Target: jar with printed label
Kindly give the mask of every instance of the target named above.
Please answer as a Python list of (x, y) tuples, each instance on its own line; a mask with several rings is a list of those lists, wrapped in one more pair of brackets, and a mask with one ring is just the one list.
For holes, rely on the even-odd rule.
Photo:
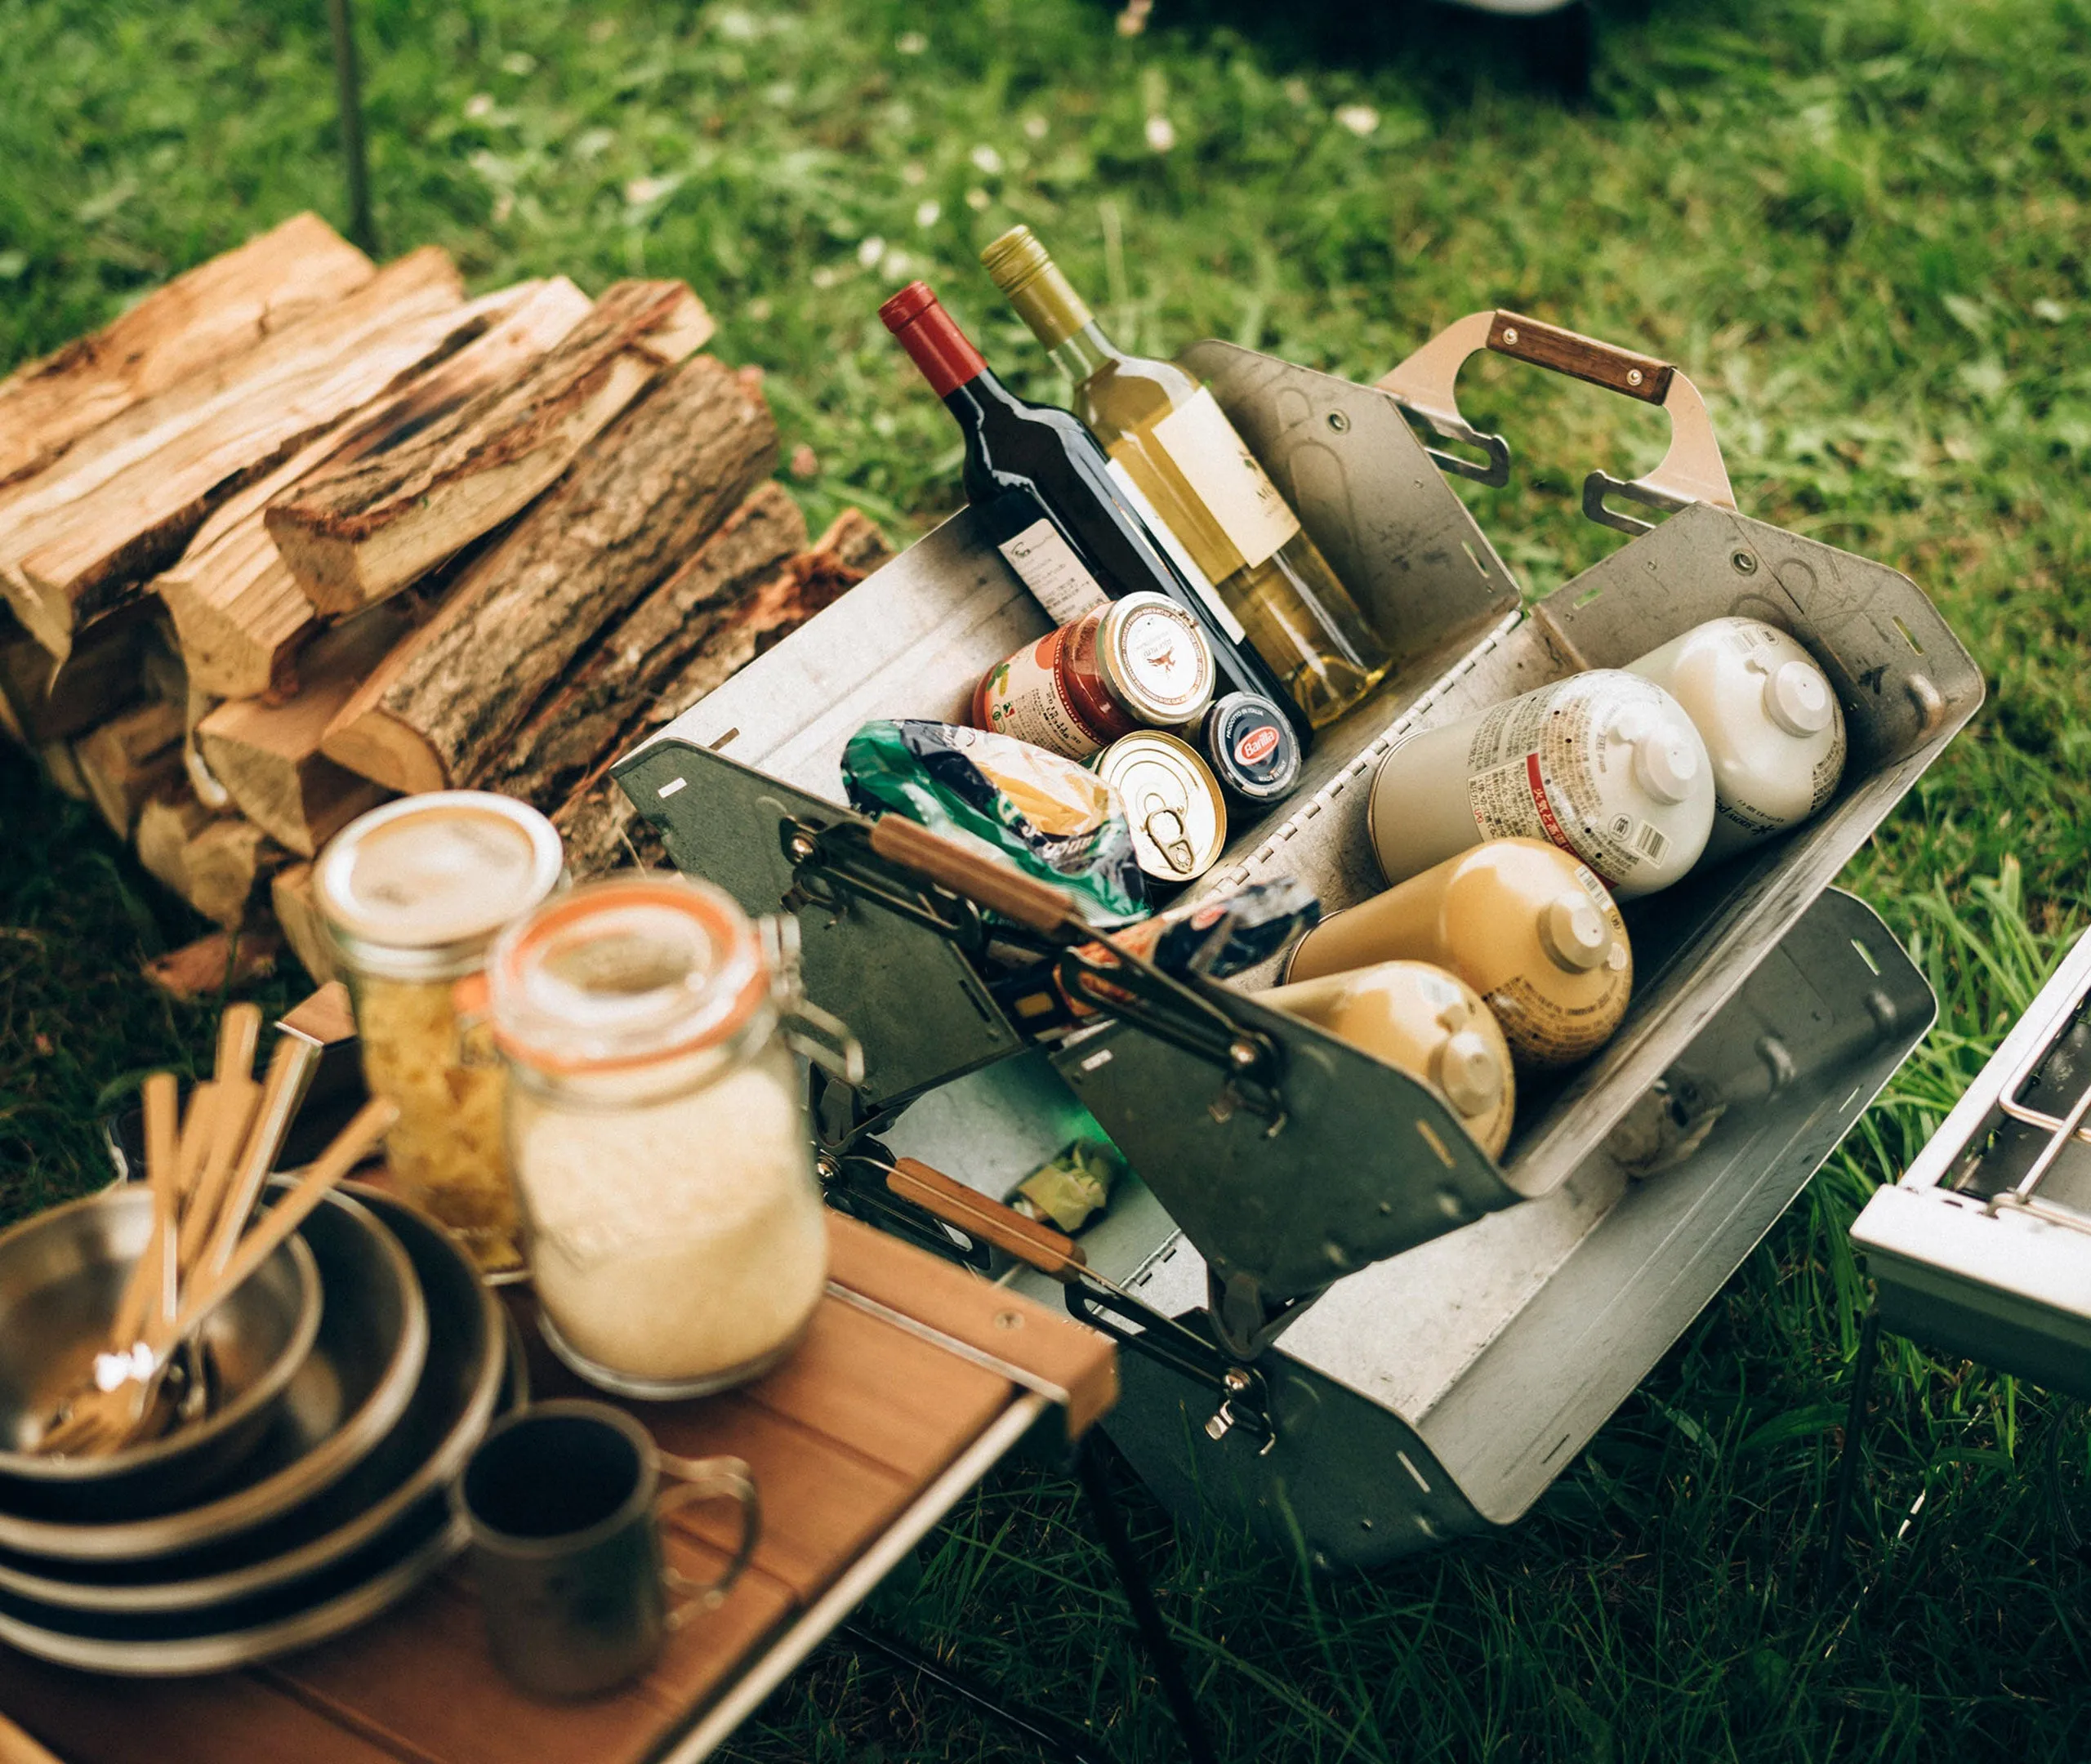
[(1717, 811), (1705, 850), (1710, 860), (1751, 849), (1811, 817), (1830, 800), (1840, 781), (1848, 751), (1843, 709), (1818, 663), (1792, 635), (1759, 619), (1728, 616), (1701, 624), (1628, 666), (1630, 671), (1668, 690), (1689, 715), (1705, 742), (1712, 766)]
[(484, 1027), (459, 1015), (453, 988), (480, 970), (497, 935), (545, 901), (563, 881), (562, 844), (549, 820), (523, 803), (492, 793), (457, 791), (412, 795), (369, 812), (345, 828), (323, 851), (314, 873), (314, 903), (339, 956), (352, 998), (366, 1082), (372, 1094), (393, 1101), (400, 1113), (386, 1137), (387, 1161), (399, 1185), (463, 1242), (490, 1280), (515, 1279), (523, 1272), (515, 1205), (501, 1127), (504, 1079)]
[(1367, 805), (1370, 835), (1385, 880), (1397, 883), (1485, 840), (1508, 838), (1542, 839), (1579, 858), (1621, 899), (1644, 895), (1674, 884), (1703, 853), (1714, 817), (1714, 782), (1704, 742), (1677, 700), (1651, 682), (1621, 670), (1598, 669), (1563, 678), (1473, 716), (1408, 736), (1381, 759)]
[(797, 1000), (755, 924), (720, 889), (680, 879), (648, 875), (579, 887), (506, 933), (487, 966), (488, 1009), (509, 1080), (506, 1124), (542, 1331), (556, 1353), (582, 1376), (605, 1388), (647, 1400), (689, 1396), (747, 1380), (776, 1363), (798, 1339), (824, 1291), (828, 1243), (799, 1076), (785, 1033)]
[(1216, 677), (1212, 649), (1195, 619), (1184, 608), (1159, 594), (1139, 593), (1095, 607), (1080, 618), (1020, 650), (988, 671), (975, 690), (971, 714), (975, 726), (1029, 742), (1071, 759), (1084, 760), (1140, 727), (1175, 728), (1194, 721), (1210, 704)]

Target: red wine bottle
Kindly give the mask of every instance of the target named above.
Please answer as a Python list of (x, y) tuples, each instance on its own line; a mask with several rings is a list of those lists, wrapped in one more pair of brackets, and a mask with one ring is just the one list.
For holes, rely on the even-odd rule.
[(1243, 627), (1214, 594), (1195, 586), (1177, 568), (1109, 470), (1108, 457), (1087, 428), (1072, 412), (1019, 399), (1002, 384), (925, 283), (916, 281), (886, 301), (879, 314), (957, 421), (965, 439), (964, 489), (985, 521), (992, 540), (1057, 624), (1068, 623), (1099, 601), (1139, 591), (1160, 592), (1191, 612), (1207, 634), (1225, 692), (1253, 692), (1286, 709), (1304, 742), (1310, 737), (1305, 718), (1270, 667), (1249, 644)]

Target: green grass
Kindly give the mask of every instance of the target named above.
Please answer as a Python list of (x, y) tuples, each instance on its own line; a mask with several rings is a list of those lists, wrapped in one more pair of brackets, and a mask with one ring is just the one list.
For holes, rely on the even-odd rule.
[[(442, 242), (480, 287), (528, 273), (684, 275), (721, 316), (721, 351), (762, 365), (787, 439), (818, 454), (810, 514), (855, 501), (907, 532), (956, 501), (953, 432), (875, 321), (878, 298), (910, 274), (928, 274), (1013, 378), (1048, 396), (1054, 383), (971, 261), (976, 246), (1016, 217), (1034, 224), (1126, 342), (1162, 352), (1212, 333), (1369, 378), (1460, 313), (1509, 304), (1681, 362), (1709, 395), (1745, 510), (1901, 567), (1934, 595), (1986, 671), (1991, 702), (1847, 876), (1918, 952), (1942, 995), (1942, 1026), (1879, 1107), (1532, 1517), (1512, 1533), (1358, 1580), (1313, 1584), (1235, 1539), (1188, 1535), (1135, 1494), (1134, 1518), (1231, 1758), (2065, 1758), (2091, 1749), (2091, 1563), (2069, 1519), (2091, 1502), (2084, 1409), (1891, 1340), (1866, 1469), (1857, 1614), (1825, 1624), (1808, 1601), (1863, 1290), (1844, 1232), (1869, 1188), (1899, 1172), (2091, 907), (2091, 7), (2066, 0), (1688, 1), (1609, 14), (1589, 103), (1572, 110), (1533, 88), (1501, 33), (1424, 10), (1369, 33), (1383, 56), (1317, 62), (1344, 23), (1251, 36), (1179, 0), (1136, 42), (1084, 0), (716, 5), (366, 0), (362, 11), (378, 223), (388, 248)], [(305, 205), (339, 215), (328, 49), (318, 14), (206, 0), (0, 0), (11, 77), (0, 115), (0, 362), (51, 347), (107, 318), (150, 283)], [(82, 812), (42, 798), (13, 760), (0, 761), (0, 1205), (14, 1211), (96, 1179), (91, 1111), (153, 1062), (207, 1057), (208, 1010), (171, 1010), (130, 980), (139, 958), (194, 932)], [(905, 1631), (1095, 1731), (1124, 1760), (1172, 1756), (1166, 1722), (1064, 1481), (1012, 1470), (938, 1532), (887, 1601)], [(1468, 412), (1518, 448), (1514, 487), (1473, 501), (1528, 586), (1547, 588), (1616, 542), (1576, 513), (1584, 472), (1645, 469), (1663, 442), (1654, 413), (1493, 359), (1469, 370)], [(747, 1759), (1023, 1757), (1000, 1732), (871, 1661), (834, 1650), (784, 1690), (738, 1745)], [(1169, 153), (1147, 145), (1151, 115), (1174, 127)]]

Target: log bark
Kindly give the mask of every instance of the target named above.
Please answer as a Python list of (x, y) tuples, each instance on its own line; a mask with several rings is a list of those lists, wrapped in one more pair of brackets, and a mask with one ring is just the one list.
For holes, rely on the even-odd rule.
[(314, 865), (307, 862), (290, 866), (277, 872), (271, 882), (270, 898), (274, 916), (287, 945), (310, 978), (322, 987), (340, 978), (332, 942), (325, 931), (313, 899)]
[(140, 970), (147, 981), (179, 1002), (191, 1003), (217, 996), (273, 973), (282, 946), (279, 937), (266, 927), (252, 926), (235, 934), (222, 929), (146, 962)]
[(319, 742), (329, 722), (408, 628), (405, 612), (395, 603), (376, 607), (317, 639), (305, 654), (301, 690), (280, 706), (259, 699), (228, 700), (211, 710), (197, 725), (196, 736), (203, 764), (229, 795), (237, 809), (294, 853), (310, 859), (340, 827), (390, 795), (384, 787), (349, 771), (321, 755)]
[(666, 849), (653, 825), (640, 816), (616, 781), (604, 776), (579, 793), (551, 817), (563, 841), (568, 872), (576, 881), (584, 881), (625, 868), (659, 869), (671, 867)]
[(375, 265), (316, 216), (307, 212), (172, 279), (107, 327), (39, 360), (24, 364), (0, 383), (0, 487), (48, 468), (83, 435), (190, 376), (216, 367), (357, 288), (375, 274)]
[(872, 572), (892, 555), (882, 534), (859, 510), (848, 510), (820, 538), (711, 629), (655, 706), (641, 712), (605, 753), (599, 767), (551, 816), (564, 844), (569, 871), (577, 880), (628, 866), (667, 867), (670, 860), (658, 835), (606, 770), (650, 723), (670, 720)]
[(893, 555), (883, 533), (861, 511), (846, 509), (807, 552), (800, 554), (738, 612), (702, 644), (640, 718), (640, 724), (670, 722), (877, 568)]
[(94, 626), (61, 663), (3, 612), (0, 617), (7, 634), (0, 638), (0, 726), (25, 745), (36, 747), (82, 734), (135, 702), (141, 689), (141, 651), (149, 624), (140, 614), (120, 615)]
[(787, 491), (768, 481), (756, 489), (690, 559), (631, 610), (542, 702), (474, 786), (515, 795), (549, 811), (601, 765), (652, 697), (678, 673), (694, 650), (805, 546), (804, 517)]
[(501, 385), (568, 332), (590, 310), (586, 296), (566, 278), (555, 278), (502, 291), (510, 306), (483, 336), (412, 379), (404, 388), (352, 416), (221, 506), (199, 528), (182, 557), (152, 583), (173, 617), (191, 678), (200, 688), (221, 697), (286, 697), (296, 690), (295, 663), (298, 651), (321, 627), (314, 609), (265, 528), (264, 516), (270, 503), (324, 467), (380, 457), (409, 443), (492, 387)]
[(136, 845), (140, 862), (150, 873), (206, 918), (230, 930), (247, 921), (258, 886), (287, 862), (288, 855), (257, 826), (237, 815), (214, 816), (185, 786), (163, 793), (146, 804), (139, 818)]
[(140, 580), (172, 563), (216, 504), (403, 376), (468, 342), (493, 322), (493, 313), (463, 307), (456, 268), (441, 251), (428, 247), (393, 263), (345, 298), (283, 331), (221, 369), (191, 376), (82, 438), (55, 466), (0, 496), (0, 585), (25, 627), (56, 655), (66, 653), (76, 630), (133, 595)]
[(329, 727), (322, 751), (350, 768), (399, 791), (435, 790), (483, 773), (502, 743), (595, 635), (654, 586), (694, 550), (777, 460), (777, 431), (756, 384), (708, 357), (698, 357), (671, 376), (583, 452), (568, 475), (466, 573), (433, 618), (398, 646)]
[(610, 287), (589, 315), (510, 385), (495, 387), (413, 439), (372, 458), (332, 464), (272, 500), (264, 520), (283, 558), (322, 617), (341, 617), (398, 591), (443, 559), (518, 513), (567, 470), (577, 454), (661, 374), (694, 353), (711, 336), (712, 320), (686, 286), (678, 282), (624, 282)]
[(118, 837), (128, 839), (144, 808), (155, 795), (184, 777), (182, 746), (185, 728), (184, 706), (155, 698), (125, 711), (74, 743), (73, 751), (78, 770), (105, 822)]

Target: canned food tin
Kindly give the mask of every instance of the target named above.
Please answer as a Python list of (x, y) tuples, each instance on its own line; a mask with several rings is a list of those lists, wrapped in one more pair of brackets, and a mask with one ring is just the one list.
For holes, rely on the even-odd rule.
[(1224, 849), (1228, 815), (1218, 780), (1195, 751), (1179, 737), (1156, 730), (1142, 730), (1115, 742), (1095, 762), (1099, 774), (1118, 792), (1130, 824), (1137, 859), (1143, 871), (1158, 881), (1179, 884), (1192, 881), (1210, 868)]
[(974, 693), (971, 718), (976, 726), (1014, 737), (1075, 760), (1085, 759), (1142, 726), (1173, 728), (1194, 722), (1210, 702), (1217, 670), (1210, 644), (1192, 614), (1162, 595), (1139, 592), (1096, 608), (1001, 662), (983, 679)]
[(1228, 694), (1212, 705), (1202, 726), (1200, 743), (1203, 755), (1225, 791), (1254, 809), (1265, 808), (1288, 796), (1299, 783), (1303, 760), (1300, 742), (1289, 719), (1278, 706), (1261, 695), (1243, 692)]

